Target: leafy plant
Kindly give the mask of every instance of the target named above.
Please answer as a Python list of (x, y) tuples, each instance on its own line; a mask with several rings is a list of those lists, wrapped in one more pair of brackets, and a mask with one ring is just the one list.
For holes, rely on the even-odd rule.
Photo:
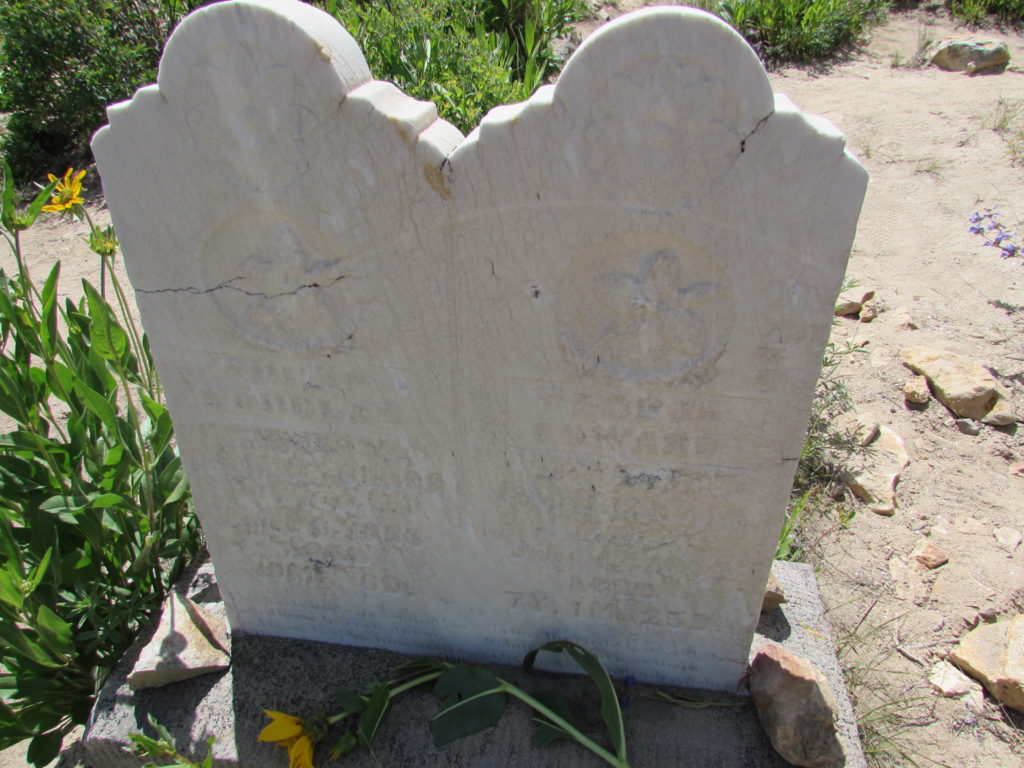
[(163, 46), (173, 27), (185, 14), (202, 4), (204, 0), (0, 0), (0, 108), (11, 113), (2, 150), (18, 176), (33, 176), (54, 163), (79, 160), (87, 154), (86, 144), (94, 131), (104, 123), (106, 106), (129, 97), (136, 88), (153, 81)]
[(430, 728), (436, 744), (441, 746), (496, 725), (504, 713), (510, 696), (534, 710), (535, 743), (542, 747), (561, 739), (572, 739), (612, 766), (628, 768), (625, 732), (620, 705), (612, 681), (596, 656), (582, 646), (567, 640), (557, 640), (530, 651), (524, 658), (523, 668), (530, 672), (539, 653), (566, 653), (598, 686), (601, 718), (607, 731), (611, 749), (602, 746), (584, 734), (575, 723), (567, 699), (550, 691), (533, 695), (481, 667), (463, 664), (453, 664), (426, 657), (416, 659), (393, 670), (394, 679), (370, 682), (362, 693), (340, 688), (335, 695), (341, 711), (333, 715), (318, 715), (304, 719), (274, 711), (265, 711), (272, 721), (259, 735), (261, 741), (274, 742), (289, 750), (290, 767), (312, 766), (313, 746), (326, 738), (331, 728), (345, 721), (350, 728), (344, 731), (331, 749), (331, 759), (337, 759), (362, 746), (370, 749), (393, 698), (408, 691), (429, 685), (443, 707), (431, 722)]
[(973, 26), (981, 25), (988, 16), (994, 16), (999, 22), (1012, 24), (1024, 21), (1024, 0), (947, 0), (947, 6), (951, 14), (955, 18), (964, 23)]
[(112, 229), (90, 225), (90, 244), (99, 257), (116, 299), (116, 312), (100, 290), (83, 280), (84, 298), (61, 305), (57, 298), (61, 264), (56, 260), (41, 290), (34, 283), (22, 250), (21, 235), (44, 209), (88, 218), (81, 202), (81, 173), (52, 179), (23, 213), (17, 212), (11, 168), (5, 162), (0, 221), (18, 269), (13, 276), (0, 271), (0, 409), (17, 425), (14, 431), (0, 435), (0, 716), (0, 748), (31, 737), (28, 758), (34, 765), (44, 765), (58, 753), (64, 734), (87, 718), (94, 694), (142, 624), (160, 604), (163, 595), (201, 543), (198, 525), (191, 513), (189, 487), (173, 442), (173, 426), (162, 399), (148, 344), (132, 322), (126, 295), (111, 266), (117, 245)]
[(319, 0), (318, 5), (334, 15), (358, 42), (375, 77), (394, 83), (411, 97), (435, 102), (441, 116), (465, 133), (471, 131), (491, 107), (524, 100), (549, 77), (556, 73), (561, 63), (553, 49), (554, 39), (568, 35), (571, 22), (583, 16), (584, 0), (427, 0), (421, 4), (408, 0), (391, 0), (385, 3), (361, 3), (354, 0)]
[(715, 5), (707, 2), (700, 5), (717, 14), (746, 38), (765, 61), (795, 60), (803, 61), (825, 57), (844, 47), (857, 42), (871, 24), (881, 21), (888, 6), (888, 0), (722, 0)]
[(852, 452), (853, 446), (849, 436), (837, 428), (835, 420), (838, 415), (849, 410), (853, 404), (846, 386), (838, 371), (844, 359), (851, 355), (865, 352), (864, 345), (849, 341), (841, 343), (829, 341), (824, 354), (821, 374), (816, 388), (807, 431), (799, 459), (794, 484), (794, 489), (805, 490), (831, 483), (835, 476), (842, 457)]
[[(158, 738), (154, 739), (138, 732), (130, 733), (129, 737), (133, 745), (133, 751), (136, 756), (161, 759), (161, 763), (149, 762), (145, 763), (141, 768), (214, 768), (214, 758), (213, 745), (216, 737), (210, 736), (206, 741), (207, 753), (205, 758), (197, 762), (192, 760), (178, 752), (168, 731), (151, 714), (147, 717), (149, 724), (157, 734)], [(172, 763), (163, 762), (164, 759), (171, 759)]]
[(785, 521), (780, 532), (774, 559), (786, 561), (799, 561), (804, 553), (803, 547), (796, 540), (798, 525), (808, 500), (814, 491), (810, 489), (797, 498), (791, 500), (787, 512)]

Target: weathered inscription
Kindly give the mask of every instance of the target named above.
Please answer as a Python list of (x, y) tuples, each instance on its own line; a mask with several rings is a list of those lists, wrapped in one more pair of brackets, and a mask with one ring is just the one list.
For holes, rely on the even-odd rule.
[(541, 87), (526, 103), (496, 109), (467, 137), (391, 85), (374, 81), (353, 39), (326, 14), (297, 0), (232, 0), (208, 5), (177, 27), (161, 64), (158, 84), (110, 110), (111, 124), (94, 139), (95, 156), (175, 421), (175, 428), (233, 629), (512, 663), (543, 642), (566, 636), (595, 650), (613, 673), (658, 682), (732, 689), (744, 668), (865, 183), (864, 171), (844, 152), (842, 136), (774, 94), (757, 56), (735, 32), (709, 14), (678, 8), (649, 9), (608, 24), (580, 46), (554, 85)]

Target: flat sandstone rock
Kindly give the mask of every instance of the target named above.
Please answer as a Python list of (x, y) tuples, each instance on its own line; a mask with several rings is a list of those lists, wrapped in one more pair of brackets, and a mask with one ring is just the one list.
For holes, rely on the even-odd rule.
[(1024, 614), (990, 624), (980, 624), (964, 636), (949, 657), (949, 661), (983, 684), (992, 696), (1005, 705), (1024, 712)]
[(93, 146), (143, 320), (153, 347), (233, 630), (517, 664), (523, 650), (563, 636), (599, 650), (613, 673), (650, 681), (734, 689), (746, 661), (867, 179), (834, 127), (775, 94), (753, 50), (711, 14), (680, 8), (648, 9), (607, 24), (578, 48), (555, 85), (542, 87), (525, 103), (497, 108), (467, 137), (388, 83), (373, 81), (355, 41), (331, 17), (296, 0), (249, 0), (208, 5), (187, 18), (168, 41), (156, 85), (113, 107)]
[(206, 614), (197, 604), (173, 590), (164, 603), (156, 632), (141, 653), (127, 680), (132, 690), (159, 687), (190, 678), (226, 669), (230, 664), (228, 639), (226, 629), (220, 620)]
[(927, 378), (937, 398), (958, 416), (974, 419), (996, 425), (1011, 425), (1016, 419), (1010, 400), (1011, 394), (987, 368), (976, 362), (951, 352), (924, 346), (904, 348), (900, 353), (901, 360), (906, 367)]

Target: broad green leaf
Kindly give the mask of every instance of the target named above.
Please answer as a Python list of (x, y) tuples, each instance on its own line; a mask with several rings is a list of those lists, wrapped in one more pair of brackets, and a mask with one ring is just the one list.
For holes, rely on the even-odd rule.
[(70, 656), (75, 656), (75, 649), (71, 625), (64, 621), (45, 605), (41, 605), (36, 616), (36, 628), (45, 644), (52, 651)]
[(141, 391), (140, 397), (143, 407), (146, 412), (154, 422), (158, 421), (160, 417), (167, 413), (166, 407), (162, 404), (151, 398), (145, 393)]
[(30, 743), (27, 754), (27, 758), (32, 765), (41, 768), (54, 760), (59, 755), (63, 740), (62, 735), (58, 732), (52, 731), (35, 736)]
[(389, 705), (389, 685), (385, 682), (378, 682), (373, 687), (365, 708), (360, 717), (357, 729), (357, 734), (360, 742), (368, 748), (374, 739)]
[(590, 676), (599, 689), (601, 702), (600, 712), (617, 756), (622, 759), (626, 759), (626, 749), (624, 727), (620, 706), (612, 681), (596, 656), (582, 646), (567, 640), (558, 640), (546, 644), (529, 652), (524, 659), (523, 666), (526, 670), (532, 669), (538, 652), (543, 651), (558, 653), (564, 651)]
[(62, 666), (62, 663), (55, 660), (42, 648), (28, 638), (27, 633), (10, 623), (6, 622), (0, 622), (0, 649), (6, 647), (5, 655), (11, 653), (29, 662), (43, 666), (56, 668)]
[(15, 190), (12, 171), (5, 158), (3, 161), (3, 174), (4, 180), (2, 196), (0, 200), (0, 220), (5, 228), (10, 232), (14, 232), (16, 228), (15, 219)]
[(338, 704), (345, 711), (355, 714), (359, 714), (366, 710), (368, 700), (354, 691), (343, 688), (338, 688), (335, 692), (335, 697)]
[(39, 328), (41, 343), (49, 358), (55, 356), (57, 332), (57, 310), (56, 295), (61, 263), (58, 259), (54, 264), (44, 285), (41, 295), (41, 322)]
[(41, 582), (49, 565), (53, 550), (48, 548), (37, 566), (29, 575), (26, 593), (26, 597), (34, 593)]
[(159, 549), (160, 536), (158, 532), (149, 536), (139, 554), (129, 567), (127, 571), (127, 575), (133, 578), (139, 578), (148, 572), (156, 562)]
[(434, 658), (425, 656), (416, 658), (396, 667), (392, 671), (392, 676), (399, 679), (414, 678), (433, 672), (443, 671), (451, 666)]
[(48, 203), (58, 182), (54, 180), (41, 190), (28, 207), (25, 214), (22, 218), (22, 225), (27, 228), (33, 224), (41, 211), (42, 207)]
[(330, 760), (336, 760), (346, 755), (359, 745), (359, 740), (355, 733), (351, 731), (346, 731), (331, 749), (330, 756)]
[(130, 424), (124, 419), (117, 419), (116, 433), (123, 446), (137, 466), (143, 466), (144, 462), (138, 444), (138, 436)]
[(91, 284), (83, 279), (83, 285), (88, 301), (89, 316), (92, 320), (91, 332), (90, 336), (93, 348), (104, 359), (112, 361), (121, 361), (128, 347), (128, 339), (127, 335), (117, 322), (110, 307)]
[(117, 434), (118, 429), (116, 411), (113, 405), (102, 395), (79, 378), (75, 385), (75, 392), (84, 402), (88, 410), (100, 418), (105, 428), (112, 434)]
[(55, 361), (46, 367), (46, 373), (51, 391), (60, 399), (70, 405), (75, 405), (70, 401), (77, 379), (75, 373), (58, 361)]
[[(533, 740), (535, 745), (544, 747), (558, 740), (571, 737), (568, 733), (550, 720), (539, 713), (533, 717), (535, 728)], [(543, 691), (531, 695), (536, 699), (561, 718), (575, 727), (576, 725), (568, 700), (564, 696), (552, 691)]]
[(507, 697), (499, 680), (490, 672), (484, 668), (468, 665), (458, 665), (446, 670), (438, 679), (434, 691), (446, 708), (431, 721), (430, 727), (436, 744), (441, 746), (495, 725), (504, 713)]
[(0, 569), (0, 600), (8, 604), (16, 611), (20, 611), (24, 600), (18, 582), (16, 582), (12, 573), (7, 569)]
[(114, 493), (105, 493), (97, 496), (87, 504), (88, 508), (96, 509), (122, 506), (126, 503), (125, 499), (121, 495)]

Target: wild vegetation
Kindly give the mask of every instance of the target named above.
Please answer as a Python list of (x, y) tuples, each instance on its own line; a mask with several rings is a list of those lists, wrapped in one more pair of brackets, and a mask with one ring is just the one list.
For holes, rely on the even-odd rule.
[[(0, 0), (0, 109), (10, 114), (2, 149), (17, 173), (5, 172), (1, 224), (18, 269), (0, 275), (0, 408), (16, 425), (0, 442), (0, 747), (31, 738), (30, 761), (42, 765), (56, 753), (68, 728), (85, 719), (94, 694), (138, 628), (146, 621), (201, 540), (146, 340), (130, 321), (123, 291), (109, 267), (117, 249), (113, 231), (92, 227), (90, 241), (111, 282), (84, 286), (85, 299), (61, 304), (57, 299), (61, 264), (57, 261), (40, 286), (28, 272), (19, 236), (47, 206), (66, 215), (86, 215), (77, 173), (53, 179), (21, 213), (16, 210), (13, 179), (35, 177), (69, 159), (84, 160), (91, 133), (105, 121), (104, 108), (155, 79), (157, 61), (172, 27), (202, 0)], [(393, 81), (414, 97), (435, 101), (441, 115), (466, 132), (494, 105), (523, 99), (558, 73), (574, 21), (587, 11), (582, 0), (392, 0), (383, 3), (319, 0), (358, 40), (376, 77)], [(852, 43), (887, 10), (884, 0), (704, 0), (705, 6), (737, 28), (766, 60), (810, 60)], [(845, 349), (830, 346), (798, 475), (798, 489), (779, 543), (779, 557), (800, 557), (799, 520), (834, 475), (832, 419), (849, 401), (834, 369)], [(1023, 0), (953, 0), (950, 11), (968, 23), (1024, 21)], [(991, 127), (1006, 136), (1015, 160), (1020, 163), (1021, 130), (1012, 104)], [(992, 242), (1005, 253), (1014, 240), (996, 234)]]
[[(0, 221), (17, 270), (9, 275), (0, 269), (0, 409), (15, 428), (0, 437), (0, 696), (0, 748), (30, 737), (29, 760), (41, 766), (57, 755), (64, 735), (87, 717), (93, 697), (137, 631), (161, 604), (164, 594), (202, 544), (191, 506), (188, 482), (173, 442), (173, 431), (146, 339), (133, 324), (125, 292), (111, 266), (118, 247), (112, 228), (93, 225), (82, 203), (83, 171), (52, 178), (23, 213), (16, 210), (13, 174), (5, 163)], [(89, 243), (102, 265), (99, 289), (83, 280), (84, 299), (58, 302), (61, 261), (55, 261), (40, 290), (29, 271), (21, 237), (43, 211), (81, 217), (89, 222)]]
[[(154, 81), (160, 54), (173, 28), (188, 13), (209, 0), (0, 0), (0, 111), (10, 114), (0, 149), (19, 178), (37, 178), (47, 169), (88, 162), (88, 140), (105, 121), (105, 106), (129, 98), (137, 88)], [(571, 25), (590, 11), (587, 0), (389, 0), (377, 3), (354, 0), (312, 0), (314, 4), (335, 16), (361, 44), (376, 78), (392, 81), (412, 96), (436, 102), (440, 115), (467, 133), (492, 106), (526, 99), (537, 87), (555, 76), (571, 46)], [(883, 19), (890, 0), (693, 0), (693, 4), (715, 13), (738, 30), (767, 62), (807, 61), (826, 57), (857, 42), (872, 24)], [(971, 25), (991, 18), (1008, 24), (1024, 21), (1024, 0), (950, 0), (950, 11)]]

